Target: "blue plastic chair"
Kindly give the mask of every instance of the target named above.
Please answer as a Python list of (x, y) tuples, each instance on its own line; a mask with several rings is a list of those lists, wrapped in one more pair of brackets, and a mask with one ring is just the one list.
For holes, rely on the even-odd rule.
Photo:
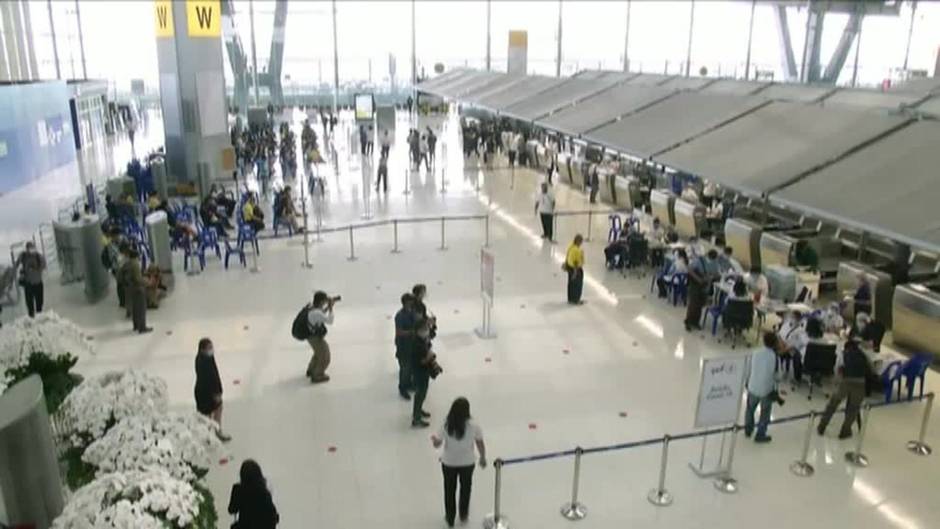
[(673, 274), (672, 279), (669, 284), (672, 294), (673, 304), (674, 306), (678, 305), (680, 297), (684, 306), (687, 302), (687, 274), (682, 273)]
[(194, 248), (188, 237), (184, 237), (183, 241), (184, 261), (184, 271), (188, 271), (190, 259), (197, 258), (199, 262), (201, 271), (205, 268), (205, 257), (203, 252), (200, 252), (198, 248)]
[(239, 245), (243, 245), (247, 242), (250, 242), (256, 254), (260, 256), (260, 248), (257, 236), (257, 232), (248, 224), (241, 221), (238, 226), (238, 233), (237, 237)]
[(224, 267), (227, 271), (229, 267), (229, 260), (231, 255), (233, 254), (237, 255), (241, 264), (245, 267), (247, 266), (246, 258), (244, 248), (244, 242), (240, 237), (239, 240), (233, 245), (229, 239), (224, 239), (225, 247)]
[(618, 239), (622, 230), (622, 222), (621, 217), (617, 214), (610, 214), (608, 218), (609, 218), (610, 225), (608, 237), (608, 242), (612, 242)]
[(703, 329), (706, 325), (710, 315), (712, 318), (712, 328), (711, 330), (712, 336), (716, 336), (718, 322), (724, 310), (726, 304), (727, 296), (721, 296), (719, 303), (708, 307), (703, 316), (702, 325)]
[(205, 268), (205, 253), (207, 249), (214, 250), (215, 253), (220, 260), (222, 259), (222, 254), (217, 233), (215, 228), (210, 227), (200, 232), (200, 239), (198, 251), (201, 268)]
[(908, 400), (912, 399), (916, 382), (920, 380), (920, 386), (919, 397), (923, 397), (926, 372), (932, 361), (932, 356), (924, 353), (919, 353), (906, 362), (901, 368), (902, 374), (905, 379), (905, 384), (907, 388), (907, 396)]
[(885, 398), (885, 402), (890, 402), (893, 394), (895, 385), (897, 386), (897, 400), (901, 399), (901, 388), (902, 384), (901, 380), (903, 371), (903, 365), (901, 361), (894, 361), (889, 364), (881, 374), (881, 382)]

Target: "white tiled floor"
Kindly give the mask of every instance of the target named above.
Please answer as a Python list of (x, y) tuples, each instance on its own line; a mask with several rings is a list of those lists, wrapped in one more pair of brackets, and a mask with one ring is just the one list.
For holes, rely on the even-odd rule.
[[(193, 358), (199, 337), (212, 337), (225, 385), (225, 426), (235, 436), (226, 454), (232, 461), (213, 470), (207, 479), (223, 513), (241, 458), (257, 458), (267, 474), (285, 528), (434, 528), (443, 526), (440, 471), (426, 432), (409, 429), (410, 406), (397, 398), (392, 321), (399, 295), (417, 281), (430, 286), (429, 306), (439, 317), (441, 332), (435, 346), (446, 372), (432, 384), (427, 406), (438, 426), (454, 396), (466, 395), (486, 434), (491, 459), (633, 440), (691, 430), (700, 358), (729, 352), (711, 338), (683, 331), (680, 310), (648, 297), (649, 279), (627, 279), (604, 271), (601, 251), (606, 219), (595, 219), (595, 242), (588, 244), (587, 305), (573, 309), (564, 302), (564, 280), (556, 260), (564, 247), (541, 244), (531, 201), (538, 177), (527, 170), (516, 170), (514, 190), (508, 170), (487, 171), (476, 193), (477, 168), (463, 168), (453, 126), (447, 131), (449, 191), (440, 194), (440, 173), (414, 175), (411, 195), (403, 196), (405, 154), (400, 145), (393, 156), (388, 198), (365, 194), (376, 218), (485, 212), (491, 198), (494, 212), (491, 229), (497, 272), (495, 322), (499, 338), (483, 342), (472, 333), (480, 318), (478, 255), (484, 232), (480, 221), (446, 224), (447, 251), (439, 251), (440, 223), (401, 226), (399, 236), (402, 253), (393, 255), (390, 227), (355, 232), (357, 261), (348, 261), (348, 233), (329, 234), (309, 247), (314, 269), (304, 269), (302, 239), (265, 241), (258, 275), (236, 266), (226, 272), (214, 258), (203, 275), (188, 277), (178, 269), (175, 289), (160, 309), (147, 315), (156, 332), (143, 337), (133, 336), (113, 297), (89, 308), (78, 286), (52, 287), (47, 305), (91, 330), (101, 348), (96, 358), (82, 358), (77, 369), (85, 374), (133, 366), (167, 378), (174, 407), (192, 407)], [(935, 499), (939, 459), (910, 456), (903, 444), (916, 433), (922, 406), (913, 404), (875, 410), (865, 449), (872, 467), (856, 472), (842, 461), (849, 444), (834, 439), (840, 418), (825, 439), (813, 436), (810, 457), (818, 473), (802, 480), (787, 470), (798, 456), (805, 422), (773, 427), (774, 443), (764, 446), (738, 442), (734, 474), (740, 481), (741, 493), (728, 497), (693, 475), (686, 463), (698, 459), (699, 443), (686, 441), (673, 443), (666, 486), (677, 498), (670, 508), (653, 508), (645, 498), (658, 476), (659, 446), (584, 457), (581, 497), (591, 512), (579, 527), (774, 527), (937, 528), (940, 509)], [(506, 467), (502, 504), (514, 527), (560, 528), (570, 526), (557, 512), (570, 490), (570, 458)], [(315, 288), (344, 295), (328, 338), (333, 349), (332, 382), (312, 387), (302, 376), (310, 350), (289, 336), (291, 319)], [(359, 221), (365, 210), (359, 161), (340, 151), (340, 176), (331, 176), (325, 224), (331, 227)], [(493, 469), (475, 473), (472, 527), (493, 507)], [(560, 209), (580, 209), (589, 206), (582, 194), (557, 185)], [(558, 240), (565, 242), (587, 226), (585, 218), (560, 220)], [(788, 415), (808, 410), (808, 402), (800, 393), (775, 413)]]

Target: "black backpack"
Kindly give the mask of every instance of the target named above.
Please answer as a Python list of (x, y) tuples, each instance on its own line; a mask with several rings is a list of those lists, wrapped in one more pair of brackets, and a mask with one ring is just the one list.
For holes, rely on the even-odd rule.
[(309, 311), (313, 308), (311, 304), (306, 304), (297, 314), (292, 323), (291, 334), (297, 341), (304, 341), (308, 339), (313, 335), (309, 324), (308, 315)]

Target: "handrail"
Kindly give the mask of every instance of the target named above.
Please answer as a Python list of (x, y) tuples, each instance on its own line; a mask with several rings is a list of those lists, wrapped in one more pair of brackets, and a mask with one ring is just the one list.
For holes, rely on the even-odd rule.
[[(581, 449), (583, 454), (598, 453), (621, 450), (658, 444), (662, 443), (663, 436), (660, 436), (641, 440)], [(500, 458), (504, 466), (574, 456), (577, 449), (541, 453), (528, 456), (509, 458)], [(729, 426), (683, 433), (669, 436), (671, 441), (677, 441), (702, 437), (729, 432), (736, 428), (743, 429), (743, 425), (735, 424)], [(809, 418), (813, 412), (808, 412), (790, 416), (773, 419), (768, 423), (772, 425), (787, 423)], [(876, 408), (928, 399), (932, 393), (928, 393), (908, 400), (874, 403), (870, 404), (870, 408)], [(844, 406), (833, 413), (841, 413), (845, 411)]]

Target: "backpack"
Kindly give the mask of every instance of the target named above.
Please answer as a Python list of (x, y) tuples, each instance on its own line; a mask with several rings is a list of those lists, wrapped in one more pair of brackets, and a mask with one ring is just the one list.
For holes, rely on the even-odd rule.
[(312, 308), (311, 304), (306, 304), (297, 314), (292, 323), (291, 334), (296, 340), (301, 341), (307, 340), (313, 334), (309, 324), (308, 316), (309, 312)]

